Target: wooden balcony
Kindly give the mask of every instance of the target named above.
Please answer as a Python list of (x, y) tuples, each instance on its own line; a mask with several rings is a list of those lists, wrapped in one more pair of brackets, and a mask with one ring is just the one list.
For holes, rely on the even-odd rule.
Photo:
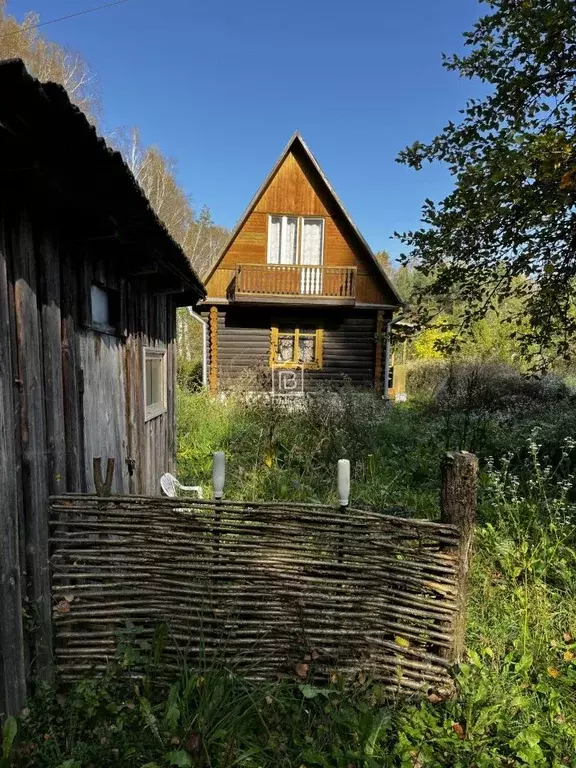
[(315, 305), (354, 305), (356, 300), (356, 267), (334, 267), (297, 265), (255, 264), (241, 264), (236, 266), (236, 272), (231, 297), (233, 301), (261, 303), (297, 303)]

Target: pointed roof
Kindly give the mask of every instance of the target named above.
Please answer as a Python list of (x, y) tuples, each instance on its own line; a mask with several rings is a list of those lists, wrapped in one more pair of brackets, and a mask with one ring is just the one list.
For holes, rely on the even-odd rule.
[(278, 159), (252, 199), (220, 251), (205, 279), (205, 285), (213, 274), (224, 256), (240, 231), (282, 164), (295, 147), (300, 148), (306, 158), (317, 173), (321, 182), (336, 206), (368, 261), (372, 263), (386, 287), (393, 294), (400, 307), (404, 303), (393, 283), (376, 258), (372, 250), (347, 211), (331, 185), (320, 165), (297, 130), (291, 137)]
[(136, 243), (144, 253), (149, 253), (177, 277), (182, 286), (181, 297), (190, 303), (202, 299), (206, 293), (203, 285), (180, 246), (174, 240), (158, 217), (121, 155), (108, 146), (78, 107), (72, 104), (64, 87), (51, 82), (42, 83), (29, 74), (23, 61), (19, 59), (0, 60), (0, 127), (17, 140), (24, 151), (31, 167), (35, 165), (60, 182), (63, 188), (72, 190), (79, 207), (85, 209), (91, 207), (112, 224), (109, 230), (124, 241)]

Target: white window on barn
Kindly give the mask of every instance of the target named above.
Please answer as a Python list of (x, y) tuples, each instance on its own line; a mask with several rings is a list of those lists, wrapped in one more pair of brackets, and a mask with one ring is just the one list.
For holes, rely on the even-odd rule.
[(268, 248), (268, 255), (267, 259), (269, 264), (296, 264), (298, 252), (298, 218), (289, 216), (278, 216), (274, 215), (269, 217)]
[(147, 421), (163, 413), (167, 410), (167, 391), (166, 350), (154, 348), (145, 348), (144, 353), (144, 368), (145, 372), (144, 383), (145, 411), (145, 420)]
[(109, 289), (98, 284), (92, 284), (90, 297), (91, 303), (91, 315), (90, 326), (97, 330), (109, 333), (116, 333), (119, 323), (119, 295), (117, 291)]

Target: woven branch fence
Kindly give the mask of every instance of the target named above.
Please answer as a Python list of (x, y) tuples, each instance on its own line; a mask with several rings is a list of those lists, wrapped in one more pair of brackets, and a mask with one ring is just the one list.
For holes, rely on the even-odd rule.
[(361, 673), (381, 681), (388, 690), (412, 694), (450, 687), (449, 667), (461, 655), (465, 614), (465, 592), (475, 500), (475, 479), (457, 458), (446, 465), (443, 494), (444, 516), (453, 522), (436, 522), (402, 518), (358, 509), (282, 503), (240, 503), (158, 498), (70, 495), (51, 498), (51, 532), (56, 670), (62, 679), (75, 679), (89, 671), (103, 669), (115, 654), (117, 631), (128, 620), (151, 631), (160, 621), (169, 627), (165, 652), (169, 664), (197, 663), (216, 654), (249, 677), (269, 680), (292, 675), (321, 681), (335, 672), (344, 675)]

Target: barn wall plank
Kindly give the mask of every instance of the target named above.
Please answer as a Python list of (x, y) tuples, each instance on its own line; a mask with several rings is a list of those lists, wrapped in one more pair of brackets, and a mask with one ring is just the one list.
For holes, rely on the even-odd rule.
[(78, 335), (79, 321), (79, 291), (77, 267), (69, 251), (60, 250), (61, 280), (61, 326), (63, 395), (64, 401), (64, 422), (66, 453), (66, 472), (67, 490), (71, 492), (86, 492), (86, 477), (84, 467), (83, 422), (83, 378), (79, 363)]
[(113, 493), (127, 493), (129, 489), (128, 469), (126, 462), (127, 451), (126, 420), (126, 408), (123, 343), (117, 336), (86, 330), (80, 336), (80, 360), (84, 375), (84, 459), (89, 492), (93, 492), (92, 463), (94, 457), (115, 458), (115, 468), (112, 489)]
[(55, 241), (47, 235), (41, 235), (37, 241), (38, 268), (42, 329), (42, 341), (48, 463), (48, 473), (49, 493), (58, 494), (66, 491), (66, 449), (64, 427), (64, 403), (62, 361), (61, 326), (60, 297), (60, 267), (58, 247)]
[(52, 650), (50, 584), (48, 553), (48, 467), (46, 451), (46, 430), (45, 426), (41, 320), (37, 300), (37, 280), (32, 225), (27, 215), (22, 211), (12, 233), (16, 326), (18, 350), (18, 377), (22, 383), (22, 441), (23, 495), (26, 536), (26, 555), (30, 588), (29, 596), (33, 603), (37, 624), (33, 639), (35, 670), (40, 679), (48, 680), (52, 679)]
[(0, 489), (0, 577), (0, 687), (0, 713), (15, 714), (21, 710), (26, 697), (26, 667), (22, 613), (22, 597), (19, 518), (19, 477), (15, 472), (17, 457), (16, 452), (13, 389), (13, 375), (12, 350), (15, 346), (15, 340), (12, 336), (9, 309), (11, 288), (8, 277), (4, 222), (0, 216), (0, 326), (5, 330), (0, 335)]

